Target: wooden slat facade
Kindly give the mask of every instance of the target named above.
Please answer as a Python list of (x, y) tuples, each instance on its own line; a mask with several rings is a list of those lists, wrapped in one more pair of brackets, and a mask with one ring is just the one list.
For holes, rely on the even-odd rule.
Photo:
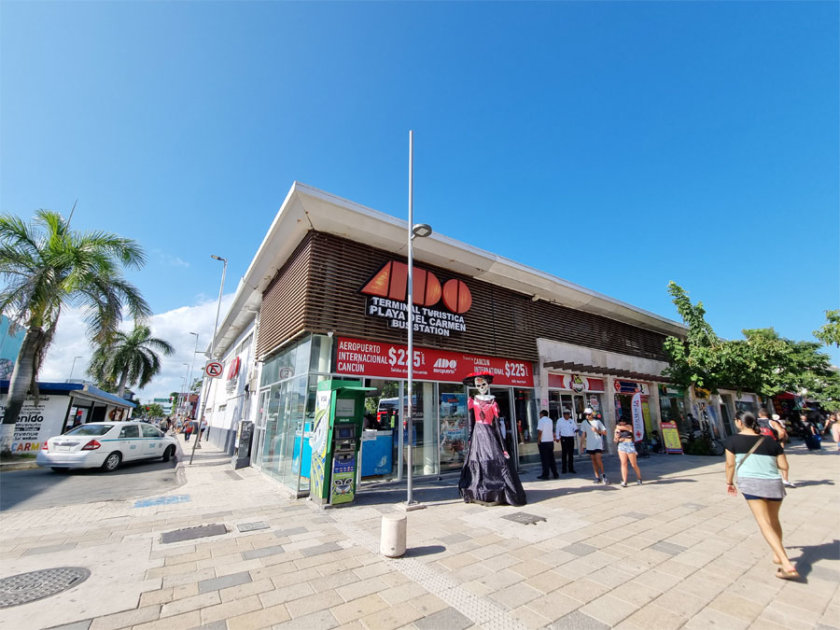
[[(367, 297), (358, 291), (389, 260), (404, 260), (392, 254), (332, 235), (311, 231), (264, 293), (258, 347), (258, 356), (265, 356), (286, 339), (302, 331), (323, 334), (331, 331), (337, 336), (348, 336), (374, 341), (406, 343), (405, 329), (391, 329), (383, 318), (366, 315)], [(465, 315), (467, 332), (453, 332), (447, 337), (415, 332), (414, 343), (420, 346), (531, 361), (538, 361), (536, 339), (540, 337), (618, 353), (658, 360), (667, 360), (663, 350), (664, 335), (610, 319), (542, 301), (532, 302), (528, 296), (416, 261), (414, 266), (432, 271), (442, 283), (452, 278), (463, 280), (472, 292), (473, 306)]]

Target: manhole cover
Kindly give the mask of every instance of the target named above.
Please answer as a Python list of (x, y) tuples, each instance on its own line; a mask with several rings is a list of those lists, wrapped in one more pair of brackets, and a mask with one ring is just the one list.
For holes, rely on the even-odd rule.
[(23, 604), (50, 596), (66, 590), (86, 580), (91, 574), (88, 569), (77, 567), (62, 567), (31, 572), (0, 579), (0, 609)]
[(535, 524), (540, 521), (547, 521), (544, 517), (534, 515), (522, 512), (502, 516), (502, 518), (526, 525)]

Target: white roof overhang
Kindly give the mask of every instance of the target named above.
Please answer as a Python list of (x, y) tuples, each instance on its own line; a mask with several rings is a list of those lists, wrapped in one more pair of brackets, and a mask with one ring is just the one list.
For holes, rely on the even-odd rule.
[[(402, 256), (407, 256), (407, 222), (295, 181), (292, 186), (238, 287), (233, 303), (220, 326), (216, 342), (215, 357), (222, 357), (259, 310), (263, 293), (278, 271), (287, 261), (308, 231), (314, 230), (342, 237)], [(415, 262), (437, 266), (536, 298), (629, 324), (663, 334), (684, 337), (687, 330), (684, 325), (564, 280), (560, 278), (439, 234), (433, 233), (430, 237), (415, 240), (413, 248)]]

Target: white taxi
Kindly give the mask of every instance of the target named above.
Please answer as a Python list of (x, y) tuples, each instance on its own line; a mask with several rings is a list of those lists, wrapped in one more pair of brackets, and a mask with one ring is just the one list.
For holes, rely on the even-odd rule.
[(56, 471), (74, 468), (95, 468), (100, 467), (107, 472), (116, 470), (122, 462), (159, 458), (166, 462), (177, 454), (179, 447), (175, 439), (165, 435), (158, 429), (150, 424), (138, 422), (95, 422), (78, 426), (61, 435), (49, 438), (37, 455), (36, 461), (39, 466), (51, 468)]

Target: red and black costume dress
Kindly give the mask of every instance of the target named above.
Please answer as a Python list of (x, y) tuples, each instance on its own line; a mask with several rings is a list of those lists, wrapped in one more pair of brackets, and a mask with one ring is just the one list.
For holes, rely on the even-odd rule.
[(504, 456), (505, 450), (499, 423), (499, 409), (494, 397), (488, 396), (485, 400), (480, 397), (469, 397), (468, 408), (472, 429), (464, 465), (462, 469), (459, 484), (459, 493), (467, 503), (504, 504), (519, 506), (527, 504), (526, 497), (513, 460)]

